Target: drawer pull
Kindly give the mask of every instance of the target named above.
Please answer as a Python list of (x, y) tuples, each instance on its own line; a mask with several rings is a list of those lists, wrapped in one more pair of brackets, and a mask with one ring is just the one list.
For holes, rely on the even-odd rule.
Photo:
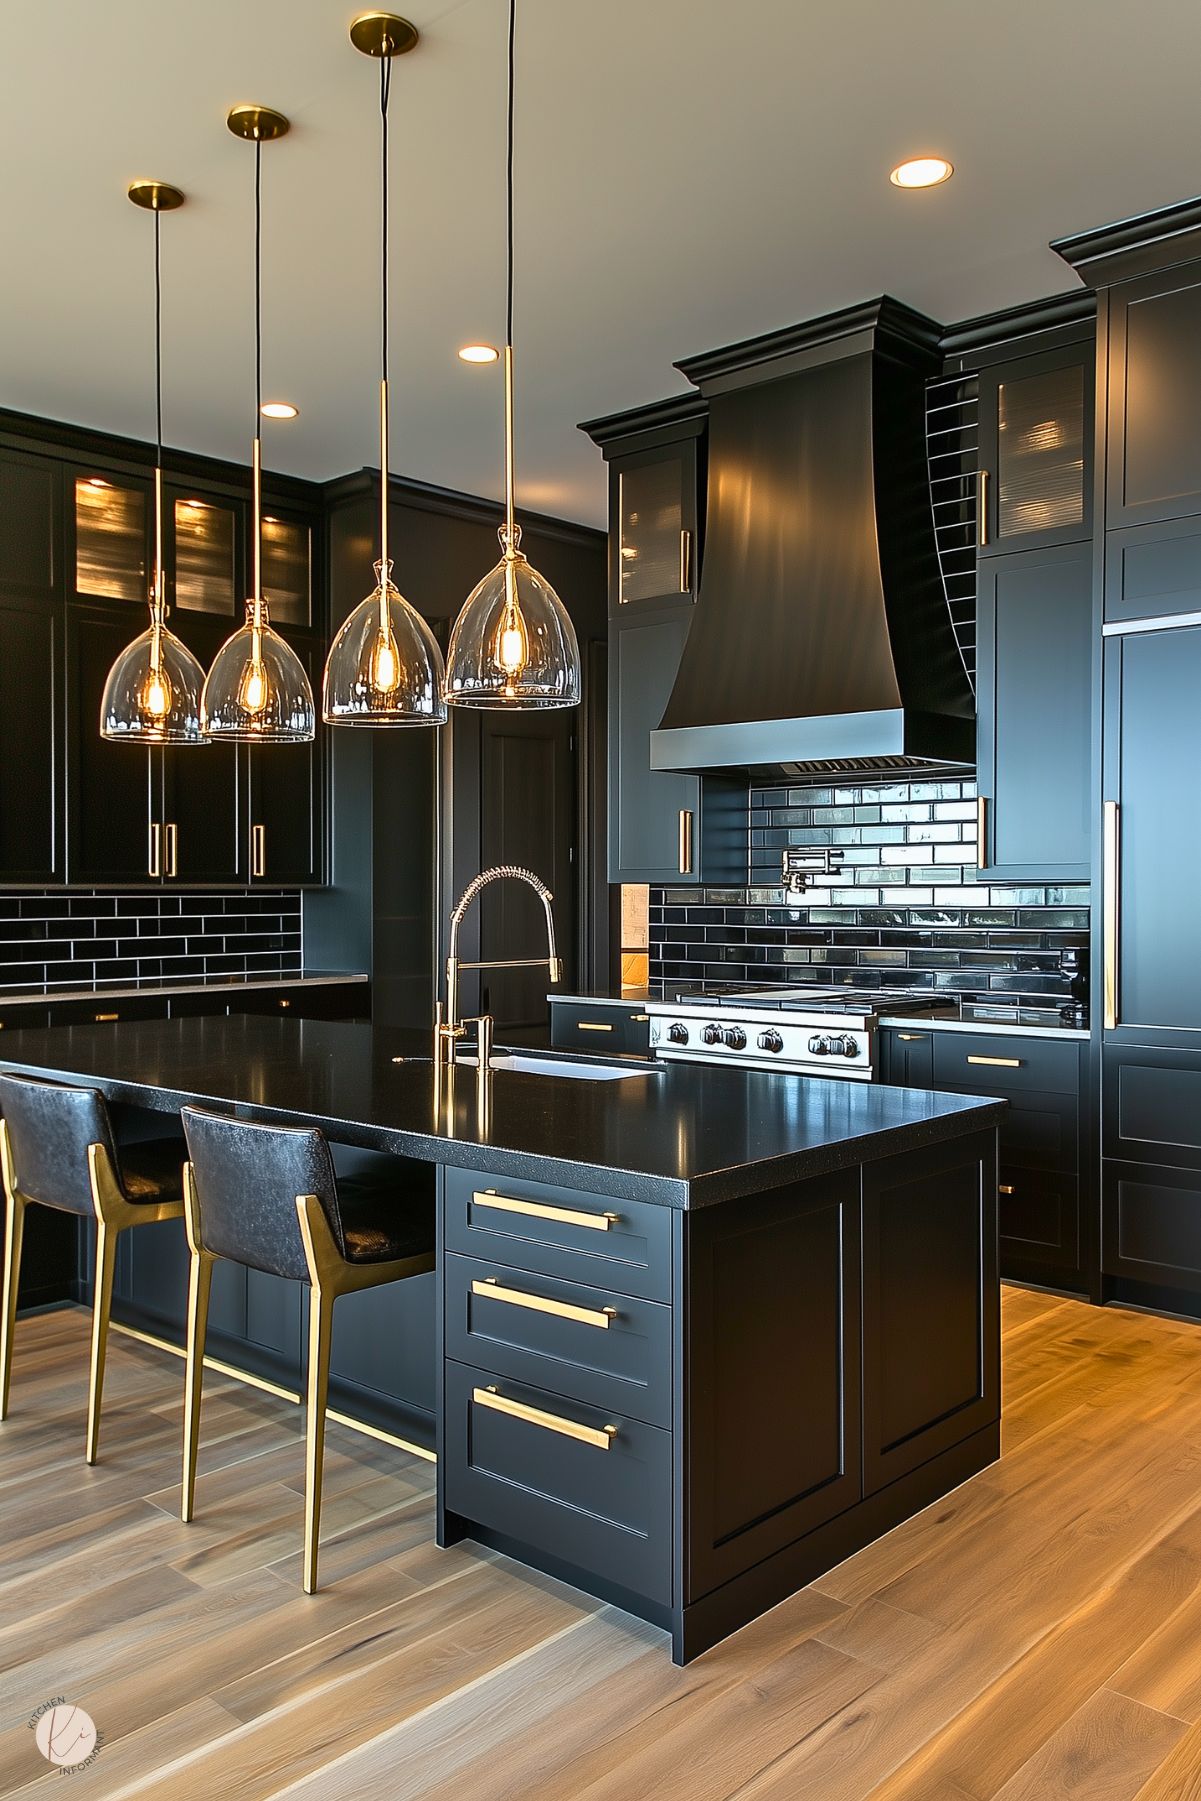
[(102, 1012), (96, 1013), (94, 1017), (96, 1022), (101, 1023), (106, 1023), (119, 1021), (120, 1017), (119, 1012)]
[(998, 1184), (998, 1190), (1001, 1195), (1010, 1196), (1016, 1193), (1016, 1187), (1012, 1184)]
[(278, 1003), (281, 1009), (286, 1009), (291, 1007), (291, 999), (286, 997), (280, 997)]
[(650, 1015), (645, 1013), (640, 1013), (629, 1016), (632, 1023), (649, 1023)]
[(898, 1034), (899, 1038), (901, 1042), (920, 1042), (925, 1040), (926, 1034), (906, 1033), (903, 1032)]
[(619, 1429), (611, 1423), (600, 1429), (588, 1426), (501, 1395), (493, 1388), (475, 1388), (472, 1392), (472, 1400), (476, 1404), (604, 1450), (608, 1449)]
[(1010, 1058), (969, 1054), (966, 1059), (968, 1064), (994, 1067), (1019, 1068), (1023, 1066), (1023, 1060), (1019, 1058)]
[(613, 1025), (609, 1023), (582, 1021), (577, 1021), (577, 1030), (582, 1031), (587, 1031), (605, 1033), (611, 1033), (614, 1029)]
[(607, 1329), (611, 1320), (617, 1317), (617, 1308), (594, 1309), (533, 1294), (500, 1285), (494, 1276), (481, 1281), (473, 1280), (470, 1291), (474, 1294), (603, 1329)]
[(475, 1205), (595, 1230), (606, 1231), (618, 1221), (619, 1215), (611, 1212), (597, 1213), (502, 1196), (493, 1191), (474, 1191), (472, 1198)]

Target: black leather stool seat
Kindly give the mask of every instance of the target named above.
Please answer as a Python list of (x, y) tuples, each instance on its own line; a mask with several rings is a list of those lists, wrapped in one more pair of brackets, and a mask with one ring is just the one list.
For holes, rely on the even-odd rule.
[(126, 1198), (131, 1204), (143, 1204), (182, 1199), (182, 1170), (187, 1154), (185, 1140), (178, 1136), (117, 1145), (117, 1158), (120, 1183)]
[(337, 1177), (337, 1192), (343, 1227), (346, 1260), (353, 1263), (372, 1263), (433, 1253), (435, 1242), (435, 1203), (432, 1188), (428, 1194), (416, 1194), (398, 1185), (395, 1179), (357, 1171)]

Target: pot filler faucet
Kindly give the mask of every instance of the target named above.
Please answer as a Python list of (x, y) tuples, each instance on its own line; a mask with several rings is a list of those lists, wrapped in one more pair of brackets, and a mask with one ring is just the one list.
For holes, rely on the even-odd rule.
[[(434, 1061), (454, 1064), (456, 1042), (466, 1036), (467, 1025), (477, 1026), (478, 1067), (481, 1081), (488, 1067), (493, 1041), (494, 1019), (488, 1013), (462, 1020), (458, 1016), (458, 978), (462, 970), (487, 970), (547, 966), (552, 985), (562, 980), (563, 964), (557, 954), (551, 903), (553, 896), (547, 885), (525, 867), (504, 864), (481, 872), (467, 885), (450, 915), (446, 968), (447, 996), (444, 1019), (442, 1002), (438, 1002), (435, 1010)], [(471, 904), (484, 888), (501, 879), (519, 880), (533, 889), (543, 904), (547, 928), (548, 956), (469, 962), (461, 962), (458, 955), (459, 930)]]

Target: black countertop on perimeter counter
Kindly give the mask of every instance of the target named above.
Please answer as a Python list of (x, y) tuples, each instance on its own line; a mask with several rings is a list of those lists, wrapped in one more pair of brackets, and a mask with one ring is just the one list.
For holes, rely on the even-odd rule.
[(477, 1118), (475, 1070), (460, 1066), (437, 1118), (428, 1037), (359, 1023), (280, 1019), (253, 1015), (67, 1026), (6, 1032), (0, 1050), (0, 1068), (93, 1084), (111, 1099), (173, 1112), (189, 1101), (288, 1124), (318, 1125), (337, 1141), (500, 1175), (542, 1180), (680, 1208), (696, 1208), (998, 1125), (1004, 1110), (1002, 1101), (825, 1079), (693, 1065), (648, 1065), (619, 1080), (594, 1081), (500, 1071), (491, 1075), (491, 1119), (482, 1127)]

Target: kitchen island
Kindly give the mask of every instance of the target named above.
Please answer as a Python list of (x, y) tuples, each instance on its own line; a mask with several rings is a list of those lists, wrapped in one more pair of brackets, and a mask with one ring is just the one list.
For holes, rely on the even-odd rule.
[[(337, 1144), (408, 1159), (408, 1178), (437, 1180), (439, 1232), (432, 1342), (440, 1543), (471, 1536), (669, 1628), (677, 1662), (693, 1656), (995, 1459), (999, 1448), (999, 1334), (996, 1259), (996, 1130), (1003, 1102), (723, 1068), (596, 1063), (587, 1076), (496, 1069), (481, 1113), (474, 1070), (461, 1068), (439, 1086), (423, 1043), (366, 1024), (221, 1017), (6, 1033), (0, 1068), (98, 1086), (116, 1105), (169, 1115), (190, 1102), (274, 1122), (321, 1126)], [(405, 1355), (406, 1283), (369, 1324), (376, 1356)]]

